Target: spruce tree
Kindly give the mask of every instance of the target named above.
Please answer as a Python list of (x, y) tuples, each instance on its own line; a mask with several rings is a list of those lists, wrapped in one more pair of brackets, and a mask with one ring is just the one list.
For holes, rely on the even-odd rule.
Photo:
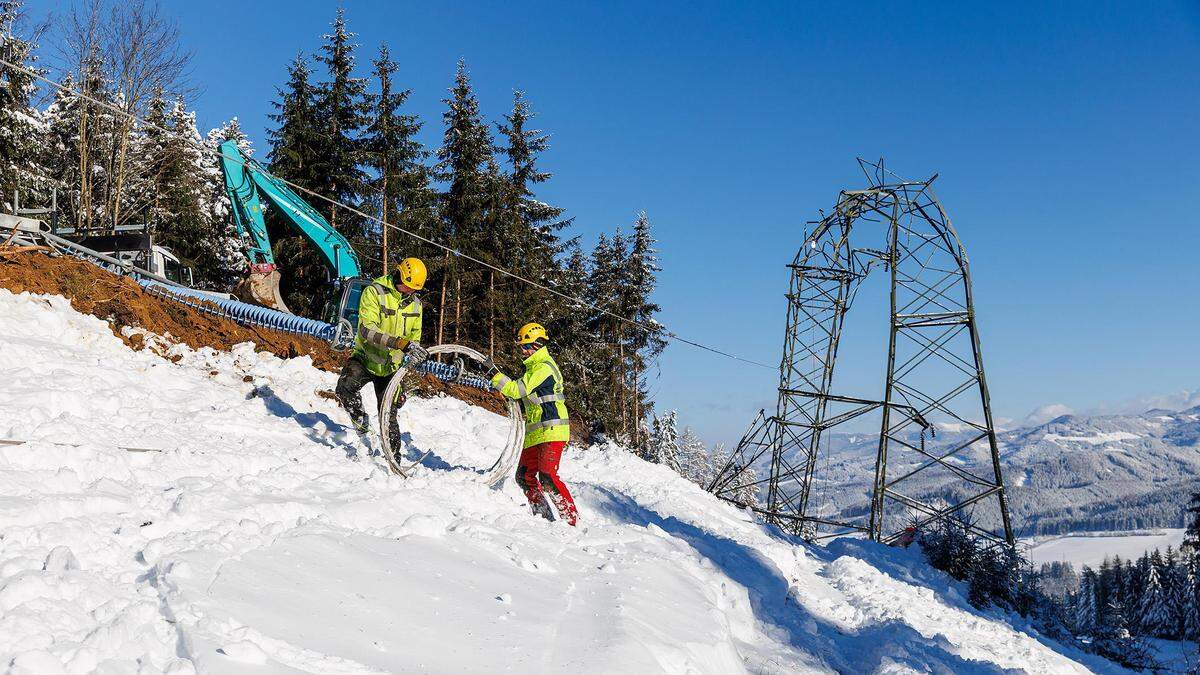
[[(568, 406), (572, 413), (594, 424), (606, 428), (593, 403), (604, 395), (597, 385), (604, 380), (605, 367), (597, 357), (597, 344), (591, 335), (589, 326), (592, 310), (580, 302), (558, 298), (548, 304), (545, 325), (553, 340), (555, 351), (565, 379), (570, 385), (567, 390)], [(580, 247), (577, 237), (564, 243), (565, 256), (558, 269), (557, 289), (570, 298), (586, 298), (589, 290), (590, 262)]]
[[(267, 155), (270, 170), (273, 174), (310, 190), (318, 190), (325, 185), (320, 173), (323, 169), (318, 159), (322, 144), (316, 111), (316, 90), (310, 81), (311, 73), (303, 55), (298, 54), (288, 68), (289, 81), (279, 93), (280, 100), (273, 104), (277, 112), (270, 117), (278, 125), (267, 133), (271, 144)], [(321, 256), (304, 238), (295, 232), (282, 215), (267, 209), (266, 223), (281, 276), (281, 289), (288, 307), (300, 315), (318, 316), (327, 290), (328, 279)], [(300, 192), (301, 198), (328, 215), (327, 203)]]
[(1152, 636), (1162, 636), (1170, 633), (1172, 623), (1167, 604), (1167, 598), (1161, 583), (1159, 575), (1159, 569), (1151, 564), (1146, 571), (1136, 611), (1137, 619), (1137, 626), (1142, 634)]
[(1099, 620), (1097, 597), (1099, 580), (1097, 573), (1088, 566), (1084, 566), (1078, 590), (1073, 597), (1072, 603), (1073, 607), (1072, 628), (1079, 635), (1092, 635), (1096, 631)]
[[(460, 61), (449, 97), (443, 100), (447, 107), (442, 117), (445, 127), (442, 145), (438, 152), (437, 176), (448, 185), (442, 197), (443, 237), (452, 248), (473, 252), (478, 250), (484, 228), (486, 208), (493, 183), (488, 166), (493, 166), (492, 141), (490, 133), (482, 118), (465, 63)], [(437, 298), (433, 301), (437, 309), (436, 342), (458, 341), (468, 334), (464, 321), (465, 296), (472, 294), (472, 283), (479, 271), (458, 266), (447, 251), (435, 268), (438, 273)]]
[(76, 96), (70, 93), (77, 86), (73, 77), (69, 72), (61, 81), (62, 89), (55, 89), (53, 99), (43, 114), (45, 125), (42, 162), (46, 168), (51, 185), (58, 190), (58, 205), (57, 220), (64, 225), (76, 223), (76, 206), (79, 202), (79, 153), (78, 132), (79, 102)]
[(156, 155), (148, 157), (147, 165), (155, 168), (149, 184), (155, 195), (154, 220), (150, 223), (156, 231), (158, 243), (170, 249), (193, 268), (198, 282), (204, 285), (218, 284), (224, 280), (222, 258), (218, 252), (208, 216), (212, 212), (207, 203), (210, 196), (206, 167), (210, 160), (203, 153), (201, 139), (195, 123), (195, 113), (187, 110), (182, 100), (175, 100), (167, 112), (166, 132), (155, 146)]
[(630, 413), (632, 420), (639, 421), (652, 409), (645, 386), (645, 375), (649, 366), (666, 347), (663, 330), (654, 318), (661, 308), (651, 299), (657, 284), (657, 275), (661, 270), (649, 219), (644, 211), (639, 213), (635, 221), (628, 259), (622, 266), (623, 278), (620, 306), (622, 315), (636, 322), (639, 326), (630, 326), (626, 334), (628, 365), (628, 395), (632, 409)]
[[(355, 59), (354, 52), (358, 45), (352, 41), (356, 34), (347, 29), (344, 7), (339, 7), (332, 25), (333, 32), (323, 35), (325, 42), (315, 59), (326, 67), (328, 78), (317, 87), (315, 102), (317, 147), (314, 156), (316, 164), (315, 190), (322, 195), (342, 204), (357, 204), (366, 191), (367, 176), (362, 167), (364, 163), (359, 134), (367, 123), (366, 79), (354, 76)], [(359, 219), (327, 201), (317, 199), (312, 205), (326, 215), (331, 225), (347, 236), (366, 237)]]
[(222, 126), (209, 131), (204, 140), (208, 161), (204, 165), (208, 195), (206, 202), (208, 213), (210, 248), (213, 257), (212, 278), (203, 280), (211, 290), (228, 291), (245, 273), (247, 265), (244, 250), (245, 244), (237, 233), (233, 218), (222, 171), (216, 158), (220, 144), (226, 141), (234, 141), (245, 156), (253, 157), (254, 149), (250, 140), (241, 128), (238, 118), (234, 117)]
[[(438, 227), (437, 197), (430, 185), (430, 170), (425, 164), (430, 154), (415, 137), (423, 125), (416, 115), (404, 113), (403, 109), (412, 91), (396, 88), (392, 78), (398, 69), (385, 43), (372, 63), (379, 93), (368, 95), (370, 118), (362, 143), (363, 155), (375, 174), (368, 184), (368, 210), (386, 222), (428, 238), (436, 237)], [(386, 230), (380, 224), (376, 229), (381, 251), (386, 249), (386, 258), (380, 266), (389, 268), (397, 260), (411, 255), (427, 259), (435, 252), (432, 246), (394, 230)]]
[(679, 439), (677, 411), (672, 410), (661, 416), (654, 416), (652, 422), (652, 431), (647, 447), (642, 453), (644, 459), (667, 466), (676, 472), (680, 472)]
[(1199, 553), (1200, 553), (1200, 490), (1191, 494), (1191, 504), (1187, 511), (1190, 514), (1185, 534), (1185, 538), (1183, 546)]
[[(36, 82), (31, 75), (9, 68), (0, 68), (0, 206), (10, 210), (14, 205), (15, 194), (19, 189), (24, 204), (40, 206), (49, 201), (52, 184), (49, 167), (44, 166), (42, 148), (45, 141), (46, 125), (40, 113), (33, 107), (33, 97), (36, 91)], [(0, 54), (5, 60), (40, 74), (44, 73), (36, 64), (36, 45), (34, 41), (17, 33), (22, 27), (24, 15), (21, 0), (0, 0)]]
[(297, 54), (287, 70), (289, 79), (284, 88), (278, 90), (279, 100), (272, 104), (277, 112), (269, 116), (277, 126), (267, 132), (270, 143), (267, 159), (271, 172), (276, 175), (309, 189), (316, 189), (317, 161), (314, 154), (318, 146), (315, 107), (316, 92), (310, 81), (311, 72), (303, 54)]
[(690, 426), (685, 426), (679, 438), (679, 455), (680, 473), (690, 481), (702, 487), (706, 487), (712, 478), (711, 461), (707, 446)]

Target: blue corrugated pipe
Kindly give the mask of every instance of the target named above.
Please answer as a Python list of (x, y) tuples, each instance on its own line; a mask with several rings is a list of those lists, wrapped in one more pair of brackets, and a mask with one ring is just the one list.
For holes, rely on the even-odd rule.
[(243, 324), (273, 329), (296, 334), (310, 335), (326, 341), (332, 341), (336, 333), (336, 327), (327, 323), (235, 300), (226, 299), (186, 288), (164, 284), (153, 280), (141, 279), (138, 283), (151, 293), (177, 301), (206, 313), (226, 317)]
[[(235, 300), (226, 299), (190, 289), (146, 279), (137, 282), (149, 292), (178, 302), (203, 312), (230, 319), (239, 323), (297, 334), (311, 335), (331, 343), (336, 333), (336, 327), (327, 323)], [(490, 382), (480, 377), (468, 374), (459, 375), (459, 369), (451, 365), (427, 360), (415, 368), (447, 382), (455, 382), (485, 390), (491, 389)]]

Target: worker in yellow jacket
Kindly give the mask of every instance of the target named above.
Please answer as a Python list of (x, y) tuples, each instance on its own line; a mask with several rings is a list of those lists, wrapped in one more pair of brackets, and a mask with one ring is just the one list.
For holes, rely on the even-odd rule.
[(561, 371), (547, 349), (548, 336), (544, 327), (537, 323), (528, 323), (518, 331), (517, 344), (524, 358), (525, 374), (518, 379), (512, 379), (499, 371), (489, 358), (486, 363), (493, 385), (506, 397), (520, 401), (524, 410), (525, 432), (524, 448), (519, 459), (516, 477), (535, 514), (553, 519), (546, 499), (552, 501), (561, 518), (573, 526), (577, 523), (577, 509), (569, 492), (558, 476), (558, 469), (562, 453), (570, 437), (569, 418), (565, 402), (564, 383)]
[[(427, 276), (426, 267), (420, 259), (411, 257), (402, 261), (390, 274), (375, 279), (371, 285), (363, 287), (359, 303), (358, 331), (352, 356), (341, 371), (335, 391), (339, 400), (350, 416), (360, 437), (365, 437), (369, 430), (368, 417), (362, 405), (361, 390), (368, 382), (373, 384), (381, 410), (384, 406), (383, 395), (390, 379), (403, 363), (413, 366), (427, 359), (429, 354), (420, 345), (422, 333), (422, 304), (415, 294), (423, 288)], [(398, 426), (394, 415), (389, 430), (393, 439), (398, 437)], [(400, 405), (404, 402), (401, 394)]]

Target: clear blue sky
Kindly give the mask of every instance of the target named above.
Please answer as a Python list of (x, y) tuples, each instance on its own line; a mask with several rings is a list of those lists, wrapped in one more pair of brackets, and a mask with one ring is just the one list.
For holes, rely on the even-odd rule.
[[(410, 108), (427, 122), (423, 140), (438, 143), (443, 99), (459, 57), (467, 61), (485, 113), (495, 120), (509, 108), (512, 88), (524, 89), (554, 139), (543, 165), (556, 175), (538, 196), (566, 208), (587, 241), (647, 210), (657, 230), (664, 270), (658, 296), (664, 323), (683, 335), (776, 364), (782, 339), (786, 264), (801, 243), (804, 222), (832, 203), (839, 189), (862, 185), (854, 157), (886, 157), (890, 168), (913, 178), (939, 172), (938, 191), (971, 256), (985, 357), (997, 415), (1020, 418), (1040, 403), (1062, 402), (1076, 408), (1200, 385), (1198, 295), (1200, 291), (1200, 2), (1092, 2), (1062, 3), (441, 3), (345, 2), (363, 73), (378, 43), (387, 41), (401, 66), (399, 82), (413, 89)], [(194, 54), (200, 124), (214, 127), (235, 114), (260, 147), (286, 64), (298, 50), (315, 51), (335, 12), (335, 2), (167, 2)], [(709, 440), (735, 441), (758, 407), (773, 405), (777, 374), (674, 344), (664, 355), (654, 389), (661, 407), (674, 408)], [(837, 380), (844, 392), (875, 398), (881, 394), (883, 342), (875, 336), (847, 340)], [(867, 293), (855, 310), (878, 323), (886, 310)], [(34, 11), (59, 5), (45, 0)]]

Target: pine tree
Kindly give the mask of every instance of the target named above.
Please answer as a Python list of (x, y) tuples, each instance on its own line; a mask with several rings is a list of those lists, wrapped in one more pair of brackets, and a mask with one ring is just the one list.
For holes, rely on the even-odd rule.
[(1184, 546), (1200, 553), (1200, 490), (1191, 495), (1191, 504), (1187, 511), (1190, 515), (1185, 535)]
[(667, 466), (676, 472), (680, 472), (679, 453), (679, 439), (677, 415), (677, 411), (672, 410), (662, 416), (653, 416), (651, 436), (646, 450), (643, 454), (644, 459)]
[[(545, 325), (554, 339), (555, 350), (566, 381), (572, 384), (567, 390), (568, 406), (572, 413), (603, 427), (603, 421), (596, 413), (593, 402), (604, 397), (597, 384), (605, 380), (604, 366), (597, 357), (597, 345), (590, 332), (591, 310), (580, 302), (561, 300), (548, 304)], [(573, 238), (564, 244), (565, 256), (557, 271), (557, 287), (565, 296), (584, 299), (588, 294), (588, 281), (590, 274), (590, 262), (579, 245), (578, 239)]]
[[(44, 165), (42, 149), (47, 125), (33, 105), (33, 97), (36, 91), (36, 82), (31, 75), (9, 68), (0, 68), (0, 206), (9, 210), (14, 207), (15, 195), (19, 189), (23, 203), (41, 205), (49, 200), (52, 183), (49, 168)], [(17, 35), (23, 20), (23, 2), (19, 0), (0, 0), (0, 54), (5, 60), (43, 75), (37, 64), (35, 41)]]
[(1167, 599), (1160, 580), (1158, 567), (1150, 565), (1147, 569), (1137, 607), (1137, 625), (1142, 634), (1153, 636), (1162, 636), (1170, 633), (1172, 623), (1167, 604)]
[[(730, 497), (740, 505), (755, 507), (759, 505), (759, 495), (761, 491), (757, 470), (752, 467), (743, 467), (736, 464), (730, 467), (728, 472), (738, 476), (738, 483), (730, 491)], [(716, 444), (711, 456), (711, 474), (714, 479), (721, 473), (735, 456), (723, 444)], [(705, 490), (710, 486), (705, 485)]]
[[(644, 379), (648, 364), (656, 359), (666, 347), (663, 330), (654, 318), (660, 307), (650, 299), (657, 284), (657, 275), (661, 270), (649, 219), (644, 211), (639, 213), (635, 222), (628, 260), (622, 267), (624, 275), (620, 305), (620, 313), (640, 325), (628, 328), (625, 351), (628, 356), (628, 385), (630, 412), (631, 419), (639, 422), (650, 410)], [(640, 440), (634, 437), (634, 445)], [(655, 326), (650, 330), (644, 326)]]
[[(494, 166), (491, 135), (482, 118), (465, 63), (460, 61), (449, 97), (443, 100), (447, 107), (442, 117), (445, 127), (442, 146), (438, 152), (437, 174), (448, 186), (443, 198), (444, 237), (452, 248), (475, 252), (483, 236), (488, 201), (494, 182), (489, 166)], [(467, 276), (478, 271), (458, 267), (447, 251), (437, 267), (440, 278), (437, 301), (437, 342), (460, 342), (467, 333), (463, 315), (465, 290), (469, 294), (472, 278)]]
[(1200, 642), (1200, 554), (1196, 553), (1194, 549), (1187, 549), (1184, 554), (1180, 564), (1183, 569), (1179, 603), (1179, 613), (1183, 619), (1181, 630), (1182, 638)]
[(596, 343), (595, 356), (600, 377), (594, 384), (596, 395), (591, 406), (593, 412), (620, 443), (630, 442), (628, 417), (622, 415), (624, 408), (620, 403), (625, 400), (625, 374), (627, 370), (622, 339), (626, 328), (623, 322), (612, 314), (619, 316), (623, 279), (620, 273), (627, 258), (627, 249), (624, 236), (619, 231), (612, 237), (602, 234), (592, 252), (586, 298), (589, 304), (612, 313), (591, 312), (587, 331)]
[(211, 193), (208, 183), (208, 158), (204, 155), (200, 136), (195, 124), (195, 113), (187, 110), (182, 100), (175, 100), (166, 113), (165, 133), (157, 132), (152, 154), (141, 161), (154, 170), (146, 185), (153, 193), (152, 225), (156, 231), (158, 243), (170, 249), (193, 268), (199, 284), (212, 285), (223, 281), (222, 261), (215, 244), (214, 230), (208, 217), (211, 212), (208, 203)]
[(1097, 598), (1099, 581), (1098, 574), (1088, 566), (1084, 566), (1079, 588), (1072, 600), (1073, 609), (1072, 626), (1074, 631), (1080, 635), (1091, 635), (1096, 631), (1099, 621)]
[(712, 478), (711, 461), (707, 446), (690, 426), (685, 426), (678, 441), (678, 455), (681, 475), (690, 481), (702, 487), (706, 487)]
[[(323, 144), (316, 112), (316, 90), (310, 82), (311, 73), (302, 54), (298, 54), (288, 68), (289, 82), (279, 93), (280, 100), (274, 103), (277, 112), (270, 117), (278, 126), (267, 133), (272, 145), (268, 153), (269, 169), (273, 174), (310, 190), (318, 190), (325, 185), (319, 155)], [(287, 307), (302, 315), (315, 316), (320, 312), (328, 281), (323, 260), (318, 251), (293, 230), (283, 217), (268, 210), (266, 220), (275, 258), (281, 272), (281, 286)], [(303, 198), (323, 213), (321, 201), (302, 193)]]
[(45, 124), (42, 161), (46, 167), (51, 185), (58, 190), (58, 211), (55, 215), (62, 224), (73, 224), (77, 223), (76, 206), (80, 200), (78, 175), (79, 169), (78, 119), (79, 107), (77, 97), (69, 92), (75, 89), (75, 79), (68, 73), (61, 82), (62, 89), (56, 89), (52, 101), (43, 113)]
[[(363, 155), (376, 176), (368, 182), (368, 209), (386, 222), (428, 238), (435, 238), (438, 225), (437, 197), (430, 185), (430, 171), (425, 163), (430, 154), (415, 137), (423, 125), (417, 116), (401, 112), (412, 90), (397, 90), (392, 78), (398, 69), (385, 43), (372, 63), (380, 93), (368, 95), (370, 118), (362, 143)], [(383, 268), (389, 269), (393, 260), (412, 255), (428, 259), (435, 252), (432, 247), (389, 228), (377, 227)]]
[[(549, 134), (527, 127), (534, 115), (521, 90), (515, 91), (512, 112), (504, 116), (507, 124), (497, 124), (496, 129), (506, 144), (495, 149), (506, 157), (509, 170), (507, 175), (492, 174), (494, 179), (490, 205), (489, 230), (493, 233), (482, 253), (491, 254), (488, 261), (507, 268), (519, 268), (527, 276), (542, 284), (557, 285), (567, 272), (559, 265), (559, 255), (568, 252), (556, 233), (571, 222), (561, 217), (565, 210), (535, 199), (534, 187), (546, 182), (552, 175), (539, 167), (540, 157), (549, 147)], [(487, 283), (489, 292), (488, 343), (491, 350), (497, 330), (495, 316), (524, 315), (530, 307), (541, 307), (550, 316), (562, 315), (564, 300), (525, 284), (511, 284), (489, 271)], [(499, 286), (503, 288), (503, 298), (494, 298), (492, 291)]]
[[(367, 174), (362, 170), (363, 158), (359, 133), (367, 123), (366, 79), (353, 76), (355, 63), (354, 50), (359, 46), (352, 41), (356, 34), (347, 29), (344, 7), (339, 7), (332, 25), (333, 32), (323, 36), (325, 42), (315, 60), (326, 66), (328, 79), (318, 86), (315, 101), (317, 150), (314, 154), (316, 165), (316, 192), (344, 205), (358, 203), (366, 190)], [(326, 215), (331, 225), (346, 235), (366, 238), (358, 218), (323, 200), (315, 200), (313, 206)]]
[(311, 72), (303, 54), (297, 54), (288, 68), (289, 81), (286, 86), (278, 91), (280, 100), (272, 104), (277, 111), (269, 117), (278, 127), (267, 132), (271, 145), (267, 157), (271, 172), (290, 181), (309, 189), (316, 189), (317, 161), (314, 154), (318, 146), (317, 137), (315, 105), (316, 91), (310, 82)]
[(213, 257), (212, 278), (196, 281), (213, 290), (228, 291), (244, 275), (247, 264), (244, 251), (244, 244), (236, 230), (222, 172), (216, 158), (220, 144), (226, 141), (234, 141), (245, 156), (253, 157), (254, 149), (250, 140), (241, 128), (238, 118), (234, 117), (222, 126), (209, 131), (204, 142), (208, 158), (204, 170), (208, 193), (207, 203), (211, 242), (209, 248)]

